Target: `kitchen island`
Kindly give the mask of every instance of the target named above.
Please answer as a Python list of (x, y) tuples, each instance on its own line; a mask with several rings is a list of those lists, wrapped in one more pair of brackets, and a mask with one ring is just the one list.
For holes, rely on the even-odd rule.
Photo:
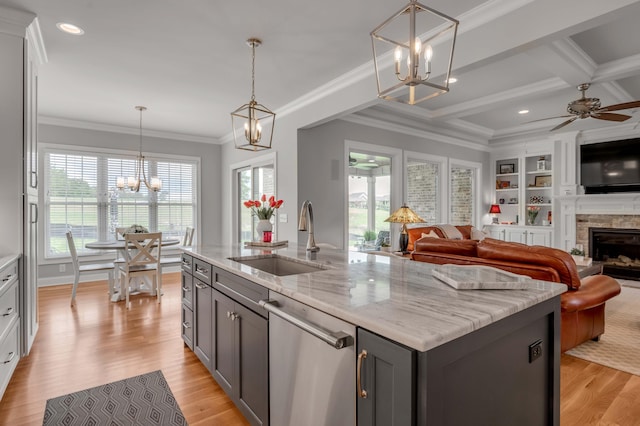
[[(472, 419), (476, 422), (484, 418), (491, 424), (513, 424), (524, 418), (526, 424), (559, 424), (559, 295), (566, 290), (563, 285), (533, 280), (527, 290), (456, 290), (431, 276), (433, 265), (394, 257), (322, 249), (313, 259), (307, 259), (306, 251), (297, 247), (263, 250), (210, 246), (193, 248), (185, 252), (187, 275), (190, 271), (196, 287), (208, 281), (214, 292), (218, 291), (234, 304), (222, 313), (233, 320), (238, 308), (249, 308), (266, 323), (273, 317), (257, 299), (268, 300), (271, 295), (280, 295), (353, 325), (357, 330), (358, 374), (365, 370), (356, 386), (356, 374), (350, 378), (354, 405), (358, 407), (358, 424), (370, 424), (374, 417), (402, 414), (389, 419), (397, 424), (400, 418), (408, 424), (458, 424)], [(215, 293), (209, 315), (201, 303), (199, 311), (195, 300), (185, 315), (193, 315), (195, 339), (203, 324), (211, 322), (203, 347), (210, 352), (199, 356), (209, 367), (218, 382), (229, 380), (216, 376), (219, 335), (223, 335), (216, 312)], [(310, 267), (315, 271), (279, 276), (240, 262), (277, 255)], [(390, 377), (377, 377), (375, 369), (390, 362), (363, 347), (380, 343), (392, 345), (406, 355), (404, 373), (400, 375), (399, 364), (388, 370)], [(272, 345), (272, 331), (268, 338), (269, 352), (267, 374), (278, 355), (278, 346)], [(259, 421), (248, 418), (254, 423), (269, 424), (269, 415)], [(385, 380), (402, 380), (402, 383), (391, 382), (384, 386)], [(194, 352), (202, 351), (194, 340)], [(382, 398), (380, 392), (395, 393)], [(356, 364), (355, 354), (350, 363)]]

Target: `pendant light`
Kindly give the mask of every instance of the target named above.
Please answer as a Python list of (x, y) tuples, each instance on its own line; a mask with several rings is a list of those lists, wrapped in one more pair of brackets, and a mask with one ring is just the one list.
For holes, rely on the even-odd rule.
[[(252, 48), (252, 69), (251, 92), (251, 99), (249, 103), (243, 105), (231, 113), (235, 145), (237, 149), (253, 151), (259, 151), (271, 148), (273, 129), (275, 122), (275, 113), (259, 103), (255, 100), (255, 49), (262, 44), (261, 40), (254, 38), (249, 38), (246, 43)], [(238, 128), (243, 129), (238, 132)]]
[(450, 76), (456, 37), (459, 21), (415, 1), (411, 0), (408, 4), (377, 27), (371, 33), (376, 78), (379, 98), (413, 105), (449, 91)]
[(136, 159), (135, 174), (127, 178), (126, 183), (124, 177), (117, 177), (116, 187), (121, 190), (125, 189), (125, 184), (133, 192), (139, 192), (141, 182), (150, 190), (156, 193), (162, 189), (162, 181), (157, 177), (152, 177), (148, 181), (144, 167), (145, 159), (142, 153), (142, 112), (148, 109), (143, 106), (135, 106), (135, 109), (140, 112), (139, 127), (139, 153)]

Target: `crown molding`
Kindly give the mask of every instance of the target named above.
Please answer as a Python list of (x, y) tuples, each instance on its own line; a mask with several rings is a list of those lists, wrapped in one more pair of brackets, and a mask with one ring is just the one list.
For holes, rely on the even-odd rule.
[(418, 137), (422, 139), (445, 143), (484, 152), (490, 152), (489, 146), (483, 143), (476, 143), (462, 140), (457, 138), (451, 137), (436, 133), (431, 130), (423, 130), (413, 128), (400, 124), (381, 120), (378, 118), (367, 117), (355, 114), (340, 118), (340, 120), (397, 133)]
[(456, 17), (460, 22), (458, 35), (489, 23), (496, 19), (512, 12), (534, 2), (534, 0), (489, 0), (474, 8)]
[(610, 141), (622, 139), (628, 139), (638, 137), (638, 133), (636, 127), (638, 126), (638, 122), (630, 123), (619, 124), (615, 126), (610, 126), (603, 128), (587, 130), (581, 132), (581, 141), (585, 143)]
[(472, 123), (468, 121), (460, 119), (451, 119), (446, 122), (455, 128), (472, 134), (476, 134), (480, 135), (487, 140), (487, 141), (493, 137), (494, 133), (492, 129)]
[(45, 46), (40, 27), (38, 18), (36, 17), (31, 24), (27, 27), (26, 32), (26, 36), (30, 43), (35, 53), (39, 66), (48, 62), (48, 58)]
[(29, 25), (37, 16), (33, 13), (1, 6), (0, 7), (0, 33), (4, 33), (24, 38), (26, 33), (26, 29)]
[[(117, 133), (138, 135), (140, 131), (139, 128), (134, 128), (91, 122), (43, 116), (38, 116), (38, 124), (51, 125), (56, 126)], [(165, 139), (211, 144), (221, 144), (222, 142), (214, 138), (201, 136), (144, 129), (144, 135), (148, 137), (153, 137)]]

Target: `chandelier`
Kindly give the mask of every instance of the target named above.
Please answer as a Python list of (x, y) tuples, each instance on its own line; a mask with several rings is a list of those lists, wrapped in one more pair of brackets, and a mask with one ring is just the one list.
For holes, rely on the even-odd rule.
[(377, 27), (371, 33), (375, 71), (379, 98), (413, 105), (449, 91), (449, 80), (458, 25), (458, 21), (419, 3), (415, 0), (412, 1)]
[[(275, 122), (275, 113), (259, 103), (255, 100), (255, 49), (263, 43), (258, 38), (249, 38), (246, 43), (252, 48), (252, 70), (251, 99), (249, 103), (243, 105), (231, 113), (235, 144), (236, 148), (252, 151), (266, 150), (271, 148), (273, 129)], [(238, 132), (237, 128), (244, 129)]]
[[(134, 176), (129, 176), (126, 181), (126, 186), (133, 192), (139, 192), (141, 181), (150, 190), (156, 192), (160, 191), (162, 188), (162, 181), (157, 177), (151, 177), (150, 181), (147, 178), (146, 173), (144, 168), (145, 158), (142, 153), (142, 112), (148, 109), (143, 106), (135, 106), (135, 109), (140, 112), (139, 127), (139, 153), (136, 160), (135, 171)], [(116, 187), (122, 191), (125, 187), (125, 181), (124, 177), (118, 177), (116, 183)]]

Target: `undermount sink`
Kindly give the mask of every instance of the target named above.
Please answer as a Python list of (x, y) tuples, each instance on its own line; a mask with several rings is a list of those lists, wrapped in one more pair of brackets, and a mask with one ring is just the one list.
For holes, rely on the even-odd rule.
[(276, 254), (270, 255), (261, 255), (253, 256), (231, 257), (228, 259), (277, 276), (283, 276), (321, 271), (329, 268), (322, 265), (291, 258), (284, 257)]

